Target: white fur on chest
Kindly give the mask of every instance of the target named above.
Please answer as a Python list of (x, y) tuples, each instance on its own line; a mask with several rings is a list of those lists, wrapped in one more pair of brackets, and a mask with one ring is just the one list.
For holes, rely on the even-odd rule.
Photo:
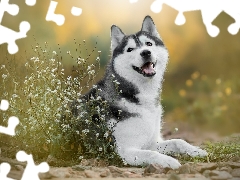
[(137, 114), (137, 116), (128, 118), (118, 122), (114, 119), (110, 119), (108, 123), (109, 124), (109, 128), (111, 128), (110, 126), (114, 124), (113, 130), (113, 134), (116, 140), (118, 148), (124, 148), (130, 146), (137, 148), (143, 149), (147, 149), (151, 148), (151, 144), (156, 141), (160, 139), (160, 133), (161, 121), (162, 109), (160, 105), (156, 107), (153, 103), (150, 105), (145, 104), (141, 105), (136, 105), (135, 103), (131, 103), (125, 100), (126, 99), (121, 99), (118, 104), (119, 105), (125, 109), (127, 109), (130, 113)]

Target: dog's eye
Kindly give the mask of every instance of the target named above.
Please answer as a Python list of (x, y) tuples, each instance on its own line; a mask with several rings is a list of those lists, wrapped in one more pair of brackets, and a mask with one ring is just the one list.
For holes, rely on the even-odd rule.
[(128, 47), (127, 52), (131, 52), (133, 49), (134, 48), (129, 48)]
[(152, 46), (152, 44), (153, 43), (149, 42), (144, 43), (148, 46)]

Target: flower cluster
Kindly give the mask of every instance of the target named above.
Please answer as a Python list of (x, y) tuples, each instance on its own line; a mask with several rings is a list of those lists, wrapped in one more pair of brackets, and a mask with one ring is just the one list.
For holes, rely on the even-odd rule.
[[(67, 54), (75, 61), (75, 65), (72, 70), (72, 74), (67, 76), (61, 58), (56, 51), (49, 51), (47, 47), (43, 49), (38, 44), (34, 49), (35, 56), (28, 59), (24, 67), (25, 76), (21, 79), (12, 68), (4, 65), (0, 66), (0, 78), (1, 82), (0, 93), (1, 98), (9, 99), (11, 106), (8, 112), (16, 115), (21, 119), (19, 127), (16, 130), (16, 135), (13, 140), (17, 146), (10, 148), (20, 148), (35, 155), (36, 158), (45, 158), (49, 155), (66, 160), (80, 160), (84, 158), (101, 158), (107, 161), (119, 159), (114, 152), (114, 146), (113, 139), (106, 125), (105, 118), (108, 113), (107, 110), (108, 105), (106, 101), (102, 100), (100, 96), (91, 97), (88, 102), (84, 102), (80, 97), (85, 90), (91, 87), (95, 80), (100, 62), (100, 50), (97, 54), (97, 58), (90, 60), (95, 49), (85, 58), (79, 56), (73, 57), (69, 50)], [(8, 114), (3, 114), (3, 123), (6, 123)], [(97, 86), (93, 86), (97, 92), (102, 91)]]

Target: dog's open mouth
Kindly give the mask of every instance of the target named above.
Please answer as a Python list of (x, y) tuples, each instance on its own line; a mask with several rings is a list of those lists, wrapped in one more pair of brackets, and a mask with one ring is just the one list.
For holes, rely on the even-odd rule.
[(133, 69), (139, 73), (146, 77), (151, 77), (155, 75), (156, 73), (155, 69), (154, 69), (156, 64), (152, 62), (145, 62), (147, 63), (143, 64), (143, 66), (139, 68), (140, 67), (133, 66)]

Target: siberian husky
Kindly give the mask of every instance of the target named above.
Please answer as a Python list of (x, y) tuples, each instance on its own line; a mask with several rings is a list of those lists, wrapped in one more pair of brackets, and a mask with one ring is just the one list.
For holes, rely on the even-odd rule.
[(163, 168), (167, 167), (175, 169), (181, 166), (177, 160), (167, 155), (169, 153), (185, 153), (191, 156), (206, 156), (207, 152), (197, 147), (191, 145), (183, 140), (179, 139), (164, 140), (161, 135), (162, 117), (162, 107), (160, 103), (160, 96), (164, 72), (168, 61), (168, 52), (159, 34), (151, 17), (147, 15), (144, 20), (140, 31), (131, 35), (125, 35), (120, 28), (114, 25), (111, 28), (111, 49), (112, 55), (111, 60), (108, 64), (104, 78), (95, 85), (95, 88), (91, 89), (83, 98), (86, 100), (96, 96), (96, 87), (100, 90), (97, 95), (108, 102), (110, 112), (107, 118), (107, 127), (111, 130), (116, 141), (116, 151), (127, 164), (132, 165), (160, 164)]

